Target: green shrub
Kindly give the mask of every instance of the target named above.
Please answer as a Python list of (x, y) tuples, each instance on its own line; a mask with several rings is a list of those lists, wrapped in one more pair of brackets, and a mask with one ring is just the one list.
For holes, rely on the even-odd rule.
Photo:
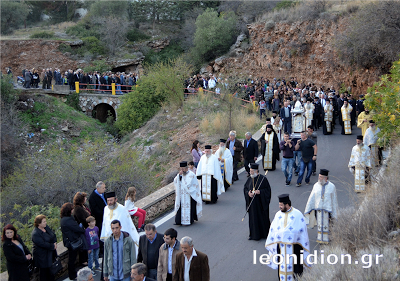
[(151, 38), (151, 37), (147, 35), (138, 29), (136, 28), (129, 30), (127, 34), (127, 39), (132, 42), (143, 40), (146, 40)]
[(1, 99), (2, 103), (7, 104), (13, 104), (17, 99), (16, 91), (14, 90), (12, 82), (12, 76), (10, 75), (5, 75), (0, 78), (1, 90)]
[(75, 92), (74, 92), (67, 95), (67, 99), (66, 104), (70, 106), (76, 110), (78, 111), (82, 111), (82, 110), (79, 104), (79, 94)]
[(95, 37), (99, 37), (99, 33), (94, 27), (94, 25), (89, 22), (82, 20), (82, 21), (74, 26), (69, 27), (66, 29), (66, 33), (69, 35), (74, 36), (81, 38), (95, 36)]
[(235, 41), (237, 33), (236, 22), (237, 24), (236, 15), (232, 12), (218, 14), (218, 12), (212, 9), (208, 8), (205, 12), (197, 17), (196, 22), (196, 30), (194, 38), (194, 47), (191, 52), (193, 59), (197, 65), (215, 58), (220, 55), (224, 54)]
[(58, 50), (63, 53), (67, 53), (66, 52), (72, 53), (72, 49), (70, 45), (63, 43), (62, 43), (58, 46)]
[(81, 48), (86, 52), (90, 52), (90, 53), (98, 55), (102, 55), (106, 52), (102, 42), (96, 37), (94, 36), (89, 36), (91, 37), (86, 37), (82, 38), (84, 44)]
[(335, 47), (342, 60), (349, 65), (366, 68), (377, 67), (381, 69), (383, 73), (387, 73), (393, 61), (397, 60), (400, 48), (400, 3), (396, 1), (390, 1), (374, 2), (372, 1), (359, 9), (352, 17), (346, 29), (340, 34), (335, 37)]
[(90, 72), (97, 71), (102, 72), (109, 71), (111, 67), (110, 66), (105, 60), (94, 60), (90, 66), (83, 67), (85, 68), (82, 69), (86, 72)]
[(54, 38), (54, 32), (40, 31), (42, 32), (37, 32), (31, 35), (30, 36), (31, 39), (49, 39)]
[(159, 52), (155, 52), (154, 50), (150, 50), (146, 55), (144, 61), (145, 64), (153, 64), (159, 62), (166, 62), (170, 60), (174, 59), (180, 56), (183, 52), (183, 50), (179, 44), (174, 42), (163, 49)]
[(24, 3), (15, 1), (1, 1), (1, 34), (10, 34), (16, 29), (23, 24), (27, 17), (30, 12), (30, 9), (28, 5)]

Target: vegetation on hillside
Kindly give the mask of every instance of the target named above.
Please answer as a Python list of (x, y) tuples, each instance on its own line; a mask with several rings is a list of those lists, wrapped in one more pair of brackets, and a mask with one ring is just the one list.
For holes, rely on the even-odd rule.
[(368, 93), (366, 97), (365, 105), (373, 112), (373, 118), (382, 132), (379, 133), (379, 141), (382, 146), (386, 146), (394, 140), (396, 142), (400, 136), (400, 60), (397, 60), (393, 65), (391, 69), (390, 74), (382, 76), (380, 81), (374, 83), (374, 85), (368, 89)]
[(160, 62), (148, 67), (145, 71), (145, 75), (139, 80), (137, 86), (130, 93), (123, 95), (121, 105), (117, 110), (118, 119), (115, 124), (119, 129), (123, 135), (129, 133), (143, 125), (147, 121), (154, 116), (163, 104), (171, 104), (181, 106), (184, 98), (183, 91), (183, 84), (185, 79), (190, 71), (190, 66), (180, 59), (177, 59), (166, 63)]

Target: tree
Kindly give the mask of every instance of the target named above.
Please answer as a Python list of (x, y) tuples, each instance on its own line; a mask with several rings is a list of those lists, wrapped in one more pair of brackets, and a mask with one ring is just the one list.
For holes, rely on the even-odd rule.
[(338, 35), (335, 41), (336, 48), (340, 56), (347, 63), (356, 67), (370, 68), (371, 67), (378, 67), (382, 69), (383, 73), (387, 73), (393, 61), (397, 60), (400, 48), (400, 3), (396, 1), (380, 1), (378, 2), (371, 2), (363, 6), (353, 15), (347, 28), (342, 33)]
[(379, 134), (381, 142), (389, 142), (394, 139), (398, 139), (400, 135), (400, 59), (399, 61), (394, 62), (390, 72), (390, 74), (382, 76), (380, 81), (376, 82), (373, 86), (368, 89), (368, 93), (366, 96), (365, 106), (368, 107), (373, 114), (373, 118), (377, 125), (381, 131)]
[(124, 45), (127, 41), (127, 33), (129, 24), (126, 20), (122, 20), (118, 16), (114, 15), (109, 16), (96, 18), (95, 24), (96, 23), (100, 25), (99, 32), (101, 34), (101, 38), (104, 43), (109, 50), (112, 56), (117, 50)]
[(29, 7), (25, 4), (20, 2), (8, 1), (1, 1), (1, 34), (9, 34), (11, 33), (20, 26), (24, 24), (30, 11)]
[(89, 11), (90, 17), (94, 20), (101, 18), (105, 18), (114, 16), (115, 17), (119, 18), (121, 22), (126, 20), (128, 19), (129, 3), (128, 1), (94, 1), (90, 7)]
[(234, 43), (236, 35), (236, 15), (232, 12), (225, 13), (218, 15), (218, 12), (210, 8), (208, 8), (203, 14), (199, 15), (196, 21), (196, 30), (194, 38), (194, 47), (191, 52), (194, 59), (197, 64), (206, 61), (208, 61), (228, 51), (229, 47)]

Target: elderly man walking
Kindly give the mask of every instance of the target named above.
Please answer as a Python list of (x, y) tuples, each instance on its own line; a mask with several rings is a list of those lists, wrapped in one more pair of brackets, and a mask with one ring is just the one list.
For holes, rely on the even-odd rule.
[(357, 136), (356, 145), (352, 149), (350, 160), (348, 165), (350, 172), (354, 174), (355, 180), (355, 192), (365, 192), (365, 185), (368, 180), (369, 174), (371, 167), (371, 157), (370, 148), (363, 143), (363, 138), (362, 134)]
[(232, 155), (233, 159), (233, 170), (232, 183), (239, 180), (237, 172), (237, 166), (241, 159), (241, 153), (243, 149), (243, 146), (241, 142), (237, 139), (236, 138), (236, 131), (230, 131), (229, 136), (229, 138), (226, 143), (226, 149), (227, 147), (230, 151)]
[(175, 273), (173, 277), (173, 281), (210, 281), (210, 272), (208, 259), (207, 255), (199, 251), (194, 248), (192, 238), (185, 236), (180, 241), (182, 252), (177, 255), (176, 258)]

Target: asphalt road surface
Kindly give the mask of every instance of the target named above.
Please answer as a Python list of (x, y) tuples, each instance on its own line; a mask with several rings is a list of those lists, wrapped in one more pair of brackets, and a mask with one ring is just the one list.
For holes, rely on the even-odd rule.
[[(247, 215), (242, 223), (242, 219), (245, 213), (245, 203), (243, 191), (244, 184), (247, 178), (245, 173), (241, 173), (238, 180), (233, 184), (226, 193), (220, 195), (217, 204), (207, 205), (203, 204), (203, 216), (191, 226), (174, 226), (174, 217), (171, 213), (156, 221), (157, 231), (161, 234), (168, 228), (175, 228), (178, 232), (178, 240), (184, 236), (189, 236), (193, 238), (195, 249), (207, 253), (209, 260), (211, 280), (229, 281), (234, 280), (259, 280), (274, 281), (278, 280), (278, 272), (265, 265), (260, 264), (259, 259), (260, 255), (268, 253), (264, 246), (265, 239), (258, 241), (248, 240), (249, 232)], [(305, 185), (304, 180), (301, 187), (295, 187), (297, 177), (293, 175), (291, 186), (285, 186), (285, 179), (280, 167), (281, 162), (277, 161), (277, 170), (268, 172), (267, 177), (271, 186), (272, 194), (270, 206), (270, 221), (274, 218), (275, 213), (279, 210), (277, 196), (283, 193), (289, 193), (293, 206), (303, 212), (314, 183), (317, 182), (319, 168), (329, 169), (329, 180), (335, 184), (337, 191), (339, 208), (348, 206), (358, 198), (353, 189), (353, 177), (347, 167), (351, 151), (356, 142), (356, 136), (362, 132), (354, 125), (352, 135), (340, 135), (341, 126), (337, 126), (333, 134), (326, 136), (322, 134), (322, 128), (317, 131), (318, 141), (317, 176), (311, 176), (310, 185)], [(310, 250), (319, 249), (316, 242), (317, 230), (313, 229), (308, 231), (311, 246)], [(253, 258), (254, 249), (256, 253), (256, 265)], [(262, 168), (261, 161), (258, 161), (261, 170)], [(99, 273), (94, 280), (99, 280)]]

